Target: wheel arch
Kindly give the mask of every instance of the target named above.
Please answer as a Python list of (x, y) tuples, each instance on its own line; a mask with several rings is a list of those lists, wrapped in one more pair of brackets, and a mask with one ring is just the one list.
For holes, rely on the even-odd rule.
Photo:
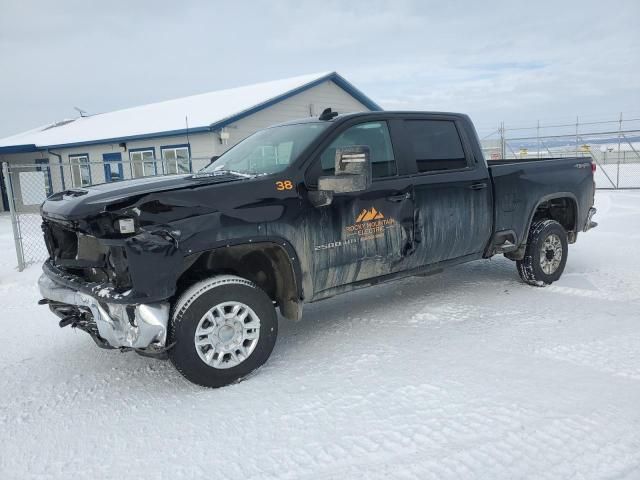
[[(530, 230), (535, 220), (545, 218), (558, 221), (566, 230), (569, 243), (575, 243), (577, 237), (578, 213), (578, 204), (576, 196), (570, 192), (557, 192), (552, 194), (546, 195), (538, 199), (534, 206), (530, 211), (527, 222), (524, 229), (521, 233), (517, 249), (504, 254), (506, 258), (513, 260), (521, 260), (524, 256)], [(549, 210), (550, 202), (564, 202), (559, 211), (557, 205), (553, 210)]]
[(262, 289), (278, 306), (283, 316), (297, 321), (301, 316), (304, 297), (301, 268), (298, 256), (290, 243), (283, 239), (271, 237), (256, 239), (239, 239), (231, 243), (226, 243), (185, 257), (185, 268), (178, 280), (178, 291), (182, 291), (194, 282), (213, 275), (228, 274), (239, 276), (252, 282)]
[(577, 232), (578, 218), (578, 202), (576, 196), (570, 192), (559, 192), (547, 195), (540, 198), (530, 212), (525, 231), (523, 232), (521, 245), (525, 245), (528, 234), (535, 219), (542, 218), (546, 218), (558, 221), (565, 229), (569, 235), (570, 243), (574, 243)]

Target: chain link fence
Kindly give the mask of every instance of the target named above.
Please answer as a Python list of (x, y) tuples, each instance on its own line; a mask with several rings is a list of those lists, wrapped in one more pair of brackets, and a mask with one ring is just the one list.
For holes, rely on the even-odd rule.
[(555, 124), (544, 125), (538, 122), (536, 126), (508, 128), (503, 123), (496, 129), (487, 134), (480, 132), (483, 151), (487, 159), (514, 159), (564, 157), (571, 156), (583, 156), (593, 158), (598, 167), (596, 171), (596, 188), (601, 189), (640, 189), (640, 118), (624, 118), (621, 113), (618, 119), (601, 121), (581, 121), (577, 118), (575, 123)]
[(10, 164), (3, 163), (2, 168), (6, 200), (10, 212), (16, 251), (18, 268), (21, 272), (27, 265), (44, 261), (48, 256), (41, 227), (40, 206), (49, 195), (65, 190), (90, 186), (98, 183), (115, 182), (132, 178), (190, 173), (198, 171), (209, 164), (210, 158), (178, 158), (170, 160), (162, 160), (126, 161), (80, 162), (63, 164), (57, 163)]

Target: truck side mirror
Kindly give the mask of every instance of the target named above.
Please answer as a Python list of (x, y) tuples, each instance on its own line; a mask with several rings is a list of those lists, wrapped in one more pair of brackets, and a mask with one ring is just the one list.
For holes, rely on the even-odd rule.
[(335, 174), (332, 176), (323, 176), (318, 178), (318, 190), (311, 195), (310, 198), (314, 206), (323, 206), (328, 205), (332, 202), (333, 194), (349, 193), (363, 191), (367, 189), (370, 185), (372, 176), (371, 171), (370, 150), (368, 146), (362, 145), (357, 145), (336, 149), (335, 162)]

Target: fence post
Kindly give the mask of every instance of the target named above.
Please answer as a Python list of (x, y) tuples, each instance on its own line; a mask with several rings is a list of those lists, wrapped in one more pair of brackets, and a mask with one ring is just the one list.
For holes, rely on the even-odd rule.
[(3, 162), (2, 167), (10, 213), (15, 246), (18, 265), (18, 269), (20, 272), (24, 270), (25, 266), (21, 235), (15, 207), (14, 196), (7, 162)]
[(538, 119), (537, 124), (536, 138), (537, 144), (537, 158), (540, 158), (540, 122)]
[(623, 115), (621, 111), (619, 118), (619, 125), (618, 140), (617, 163), (617, 172), (616, 189), (619, 189), (619, 185), (620, 165), (621, 147), (622, 131), (622, 127)]
[(505, 135), (505, 131), (504, 122), (501, 122), (500, 129), (500, 135), (501, 155), (501, 159), (505, 159), (506, 157), (506, 149), (505, 142), (506, 144)]
[(579, 118), (580, 117), (576, 116), (576, 121), (575, 140), (575, 156), (578, 156), (578, 149), (579, 133), (578, 135), (579, 129)]

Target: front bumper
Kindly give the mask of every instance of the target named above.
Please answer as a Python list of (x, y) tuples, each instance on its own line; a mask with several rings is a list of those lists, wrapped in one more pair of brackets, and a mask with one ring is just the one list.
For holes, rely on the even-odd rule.
[(170, 306), (168, 302), (160, 302), (144, 304), (134, 304), (130, 305), (103, 301), (78, 289), (65, 285), (63, 281), (57, 282), (45, 272), (39, 279), (38, 284), (42, 297), (52, 304), (73, 306), (82, 312), (89, 313), (96, 325), (100, 338), (114, 348), (153, 349), (161, 349), (166, 346), (167, 328)]
[(597, 209), (595, 207), (591, 207), (589, 210), (586, 221), (584, 226), (583, 231), (586, 232), (591, 229), (596, 227), (599, 223), (592, 221), (592, 217), (597, 213)]

